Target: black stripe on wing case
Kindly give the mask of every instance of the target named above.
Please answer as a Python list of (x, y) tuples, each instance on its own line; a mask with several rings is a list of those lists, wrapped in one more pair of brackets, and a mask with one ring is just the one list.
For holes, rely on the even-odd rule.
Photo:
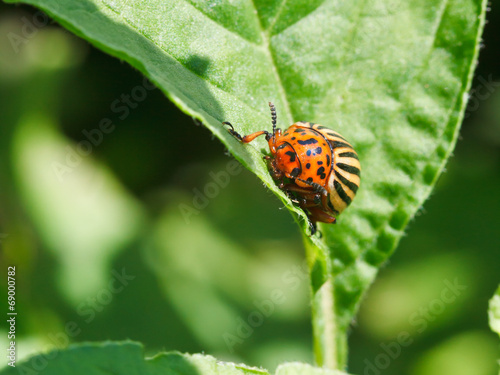
[(353, 182), (347, 179), (337, 171), (335, 171), (335, 174), (338, 179), (354, 193), (356, 193), (359, 187), (358, 185), (357, 185)]
[(334, 186), (340, 198), (348, 205), (351, 203), (351, 199), (345, 192), (340, 183), (336, 180), (334, 182)]
[(332, 148), (332, 149), (344, 147), (352, 149), (352, 146), (350, 144), (338, 141), (327, 140), (329, 141)]
[(356, 153), (352, 152), (343, 152), (337, 155), (340, 157), (349, 157), (354, 158), (358, 160), (359, 160), (359, 159)]
[(356, 167), (347, 164), (341, 163), (337, 163), (336, 166), (345, 171), (349, 173), (354, 174), (359, 176), (360, 174), (360, 170)]
[(347, 142), (347, 141), (343, 136), (338, 133), (336, 133), (332, 131), (328, 132), (325, 133), (328, 134), (330, 136), (339, 138)]

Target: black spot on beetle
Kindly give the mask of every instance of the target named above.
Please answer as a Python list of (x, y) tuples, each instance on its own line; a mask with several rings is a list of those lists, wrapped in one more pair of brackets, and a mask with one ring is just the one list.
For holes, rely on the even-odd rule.
[(318, 167), (317, 174), (317, 175), (321, 175), (324, 174), (325, 170), (325, 169), (324, 167), (320, 167), (319, 169)]
[(289, 155), (290, 157), (290, 162), (294, 162), (296, 159), (296, 153), (292, 151), (288, 151), (287, 150), (286, 155)]
[(324, 173), (320, 175), (320, 179), (325, 179), (326, 177), (326, 173), (325, 175)]
[(311, 165), (312, 164), (308, 163), (306, 165), (306, 169), (310, 169)]
[(325, 165), (330, 166), (330, 155), (326, 154), (328, 155), (326, 155), (327, 163), (327, 164)]
[(318, 161), (317, 163), (318, 165), (322, 165), (323, 163), (323, 161)]
[(291, 139), (292, 141), (297, 139), (295, 138), (297, 137), (292, 137)]
[(306, 181), (309, 183), (312, 183), (313, 179), (312, 177), (309, 177), (309, 179), (308, 177)]
[(294, 168), (290, 174), (292, 177), (296, 177), (298, 176), (300, 172), (300, 168)]
[(297, 142), (301, 145), (307, 145), (319, 143), (318, 142), (316, 139), (312, 138), (309, 139), (305, 140), (300, 140)]
[(317, 155), (321, 154), (322, 152), (322, 148), (321, 147), (317, 147), (315, 151)]
[(300, 133), (304, 130), (300, 128), (299, 128), (295, 130), (294, 129), (294, 133)]
[(306, 154), (307, 156), (311, 156), (311, 150), (307, 150)]

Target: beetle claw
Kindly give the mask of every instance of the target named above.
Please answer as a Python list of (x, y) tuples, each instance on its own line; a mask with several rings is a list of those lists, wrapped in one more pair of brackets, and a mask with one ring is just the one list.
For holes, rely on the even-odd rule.
[(315, 223), (309, 219), (309, 226), (311, 234), (312, 237), (317, 231), (317, 227), (316, 223)]
[(239, 140), (242, 141), (242, 137), (239, 133), (235, 131), (233, 125), (231, 123), (227, 122), (222, 122), (223, 125), (227, 125), (231, 128), (229, 129), (227, 129), (229, 133)]

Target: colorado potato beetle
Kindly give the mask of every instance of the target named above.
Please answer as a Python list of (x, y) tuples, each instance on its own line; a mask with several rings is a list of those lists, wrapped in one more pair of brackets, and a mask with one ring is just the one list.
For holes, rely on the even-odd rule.
[(311, 234), (316, 233), (316, 222), (335, 223), (338, 215), (352, 202), (360, 185), (360, 163), (357, 154), (351, 144), (340, 134), (324, 126), (309, 122), (296, 122), (284, 131), (276, 127), (277, 116), (275, 106), (269, 101), (272, 121), (272, 134), (265, 130), (260, 131), (244, 136), (240, 135), (228, 121), (222, 123), (229, 126), (228, 130), (235, 138), (244, 143), (249, 143), (261, 135), (265, 135), (271, 155), (263, 157), (268, 161), (270, 173), (279, 186), (292, 200), (296, 204), (305, 211), (309, 219)]

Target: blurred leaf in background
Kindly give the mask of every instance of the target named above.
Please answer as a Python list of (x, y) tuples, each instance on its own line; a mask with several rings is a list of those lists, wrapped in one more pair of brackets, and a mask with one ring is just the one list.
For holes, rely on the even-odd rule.
[[(32, 340), (32, 346), (21, 345), (19, 359), (31, 352), (64, 345), (69, 341), (98, 340), (108, 338), (133, 338), (145, 342), (152, 353), (162, 349), (176, 349), (194, 352), (209, 351), (238, 359), (240, 354), (254, 355), (257, 363), (262, 356), (274, 366), (287, 359), (311, 361), (307, 274), (303, 268), (294, 274), (303, 257), (300, 236), (295, 232), (292, 219), (254, 177), (242, 169), (206, 131), (184, 116), (136, 72), (87, 46), (32, 9), (7, 7), (8, 12), (3, 12), (5, 32), (23, 35), (23, 28), (36, 17), (45, 22), (28, 41), (14, 50), (8, 40), (3, 44), (2, 94), (12, 105), (2, 101), (2, 112), (9, 115), (3, 138), (2, 181), (10, 195), (3, 196), (2, 230), (8, 234), (2, 253), (2, 263), (14, 263), (19, 268), (18, 303), (32, 323), (21, 328), (22, 343)], [(252, 335), (226, 344), (224, 333), (237, 337), (240, 321), (246, 321), (267, 299), (275, 288), (284, 291), (279, 306), (256, 327)], [(62, 58), (44, 47), (49, 34), (69, 49), (67, 62), (52, 62)], [(190, 145), (205, 144), (188, 154), (181, 153), (185, 145), (180, 143), (189, 134)], [(123, 290), (113, 292), (120, 286), (115, 277), (123, 272), (131, 279)], [(140, 101), (130, 101), (142, 86), (148, 96)], [(66, 325), (76, 323), (78, 333), (73, 338), (66, 330)], [(251, 343), (256, 341), (266, 341), (266, 350)], [(291, 323), (300, 334), (296, 337), (288, 330)], [(250, 201), (245, 191), (250, 188), (256, 193)], [(275, 340), (265, 340), (272, 326)], [(27, 59), (36, 61), (23, 71)], [(31, 240), (21, 250), (19, 241)], [(31, 236), (18, 235), (16, 231), (27, 231)], [(261, 210), (271, 213), (262, 220)], [(195, 214), (186, 217), (186, 207)], [(70, 59), (72, 55), (81, 57), (76, 62)], [(235, 212), (236, 206), (246, 214)], [(18, 69), (16, 77), (10, 71)]]
[[(204, 128), (196, 125), (130, 67), (94, 49), (51, 22), (33, 8), (0, 5), (0, 35), (18, 34), (26, 40), (0, 39), (0, 232), (2, 236), (0, 263), (18, 266), (18, 307), (26, 323), (19, 326), (19, 360), (25, 355), (74, 342), (128, 338), (144, 342), (149, 354), (165, 350), (205, 352), (221, 359), (241, 361), (273, 370), (277, 364), (289, 360), (312, 362), (309, 295), (300, 234), (280, 202), (248, 171), (231, 169), (224, 147)], [(500, 208), (500, 101), (498, 56), (500, 13), (493, 2), (475, 82), (459, 145), (436, 190), (367, 297), (350, 340), (350, 373), (427, 375), (437, 373), (497, 374), (498, 340), (487, 328), (487, 301), (498, 283)], [(66, 164), (69, 156), (72, 172), (54, 172), (53, 163)], [(466, 287), (455, 294), (443, 291), (455, 282)], [(94, 145), (89, 137), (98, 128), (103, 138)], [(0, 300), (6, 300), (5, 277), (0, 280)], [(6, 323), (0, 321), (0, 345), (4, 346)], [(188, 140), (194, 147), (179, 157)], [(400, 340), (398, 356), (388, 354)], [(90, 142), (93, 149), (85, 156), (85, 142)], [(68, 329), (68, 323), (76, 323), (76, 329)]]

